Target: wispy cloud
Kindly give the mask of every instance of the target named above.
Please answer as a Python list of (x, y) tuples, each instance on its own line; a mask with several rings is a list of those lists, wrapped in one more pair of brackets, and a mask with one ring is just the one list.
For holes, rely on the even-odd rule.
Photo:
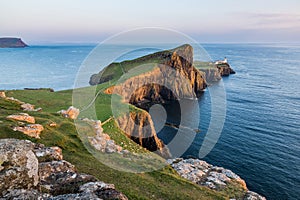
[(250, 29), (296, 29), (300, 28), (300, 14), (277, 13), (236, 13), (235, 15), (242, 18), (241, 19), (242, 21), (247, 24), (249, 30)]

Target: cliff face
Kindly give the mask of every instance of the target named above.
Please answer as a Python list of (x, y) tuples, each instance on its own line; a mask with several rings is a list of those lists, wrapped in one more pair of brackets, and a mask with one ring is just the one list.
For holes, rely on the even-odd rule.
[(164, 149), (164, 145), (162, 141), (158, 138), (155, 130), (153, 122), (149, 113), (145, 111), (142, 111), (138, 112), (131, 112), (116, 119), (116, 121), (121, 129), (124, 131), (127, 136), (137, 143), (151, 151), (158, 151), (158, 153), (164, 157), (170, 157), (168, 150)]
[(0, 48), (21, 48), (29, 46), (23, 42), (20, 38), (0, 38)]
[(235, 74), (236, 72), (232, 69), (228, 63), (223, 63), (225, 64), (221, 64), (217, 65), (217, 67), (221, 76), (229, 76), (231, 74)]
[[(152, 60), (155, 58), (155, 60), (159, 59), (153, 70), (130, 78), (119, 84), (106, 90), (107, 93), (115, 93), (120, 95), (124, 98), (125, 102), (128, 102), (138, 107), (145, 109), (148, 103), (163, 103), (182, 98), (195, 98), (199, 96), (207, 86), (207, 85), (202, 73), (193, 66), (193, 48), (189, 45), (184, 45), (175, 49), (168, 51), (159, 52), (150, 56), (149, 59)], [(144, 58), (144, 61), (147, 65), (147, 59)], [(149, 65), (153, 65), (153, 63), (149, 63)]]
[(203, 77), (205, 78), (206, 82), (210, 84), (214, 82), (216, 82), (222, 79), (221, 75), (218, 68), (203, 68), (205, 69), (200, 69), (201, 72), (205, 72), (204, 73)]
[[(189, 45), (184, 45), (171, 50), (159, 52), (131, 61), (125, 61), (128, 63), (122, 63), (121, 66), (129, 66), (133, 64), (132, 71), (137, 71), (141, 68), (149, 67), (148, 72), (141, 73), (130, 77), (112, 87), (108, 88), (105, 92), (109, 94), (118, 94), (123, 97), (124, 102), (134, 105), (147, 111), (150, 106), (157, 103), (164, 103), (183, 98), (195, 98), (199, 96), (207, 86), (207, 85), (202, 73), (193, 66), (193, 48)], [(140, 113), (131, 113), (117, 119), (120, 128), (134, 141), (151, 151), (162, 151), (163, 147), (163, 143), (159, 140), (155, 131), (151, 117), (147, 112), (142, 112)], [(90, 82), (97, 80), (101, 81), (102, 80), (98, 75), (92, 75)], [(161, 152), (161, 154), (168, 154), (165, 152)]]

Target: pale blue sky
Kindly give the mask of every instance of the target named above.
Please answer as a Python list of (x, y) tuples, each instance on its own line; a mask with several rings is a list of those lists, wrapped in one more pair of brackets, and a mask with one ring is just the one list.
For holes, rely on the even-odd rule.
[(98, 42), (113, 34), (126, 30), (141, 27), (160, 27), (178, 30), (190, 36), (201, 42), (300, 42), (300, 0), (226, 0), (189, 0), (185, 1), (169, 0), (53, 0), (0, 0), (0, 36), (19, 36), (32, 43), (45, 42)]

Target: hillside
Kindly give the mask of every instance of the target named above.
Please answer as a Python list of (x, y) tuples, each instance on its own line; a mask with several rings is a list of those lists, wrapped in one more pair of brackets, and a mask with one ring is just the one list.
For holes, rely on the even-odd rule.
[[(60, 117), (56, 112), (71, 105), (72, 91), (51, 92), (48, 90), (19, 90), (15, 91), (7, 91), (6, 96), (14, 97), (18, 99), (35, 105), (44, 109), (40, 112), (30, 112), (28, 113), (36, 118), (37, 123), (44, 125), (45, 129), (42, 133), (40, 139), (35, 139), (18, 132), (13, 131), (11, 127), (16, 125), (16, 122), (6, 119), (7, 115), (23, 112), (19, 105), (0, 98), (0, 138), (8, 138), (27, 139), (31, 141), (41, 143), (47, 146), (57, 146), (63, 149), (64, 159), (75, 165), (81, 173), (87, 173), (93, 175), (102, 181), (115, 184), (116, 188), (123, 193), (130, 199), (227, 199), (234, 196), (240, 196), (240, 189), (236, 188), (236, 190), (224, 191), (217, 192), (190, 182), (182, 178), (169, 166), (157, 171), (145, 173), (128, 173), (112, 169), (103, 164), (93, 157), (85, 148), (77, 134), (73, 120)], [(116, 143), (133, 152), (144, 152), (145, 150), (137, 145), (124, 135), (122, 131), (117, 127), (114, 121), (110, 121), (103, 126), (105, 132), (111, 136), (116, 142)], [(99, 111), (99, 117), (103, 120), (107, 119), (107, 115)], [(51, 121), (57, 123), (57, 128), (52, 128), (48, 125)], [(98, 101), (102, 101), (99, 97)]]

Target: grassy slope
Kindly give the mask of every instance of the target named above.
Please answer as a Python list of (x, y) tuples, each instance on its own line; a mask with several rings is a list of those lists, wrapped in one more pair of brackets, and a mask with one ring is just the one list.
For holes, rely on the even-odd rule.
[[(71, 104), (71, 99), (72, 91), (51, 92), (43, 90), (41, 91), (11, 91), (7, 92), (7, 96), (12, 96), (21, 100), (43, 108), (43, 112), (30, 112), (29, 114), (36, 118), (37, 123), (44, 125), (45, 129), (41, 135), (41, 139), (32, 139), (18, 132), (11, 131), (11, 127), (17, 124), (14, 121), (5, 119), (7, 115), (21, 112), (18, 105), (6, 101), (0, 98), (0, 138), (11, 138), (28, 139), (34, 142), (42, 143), (48, 146), (60, 146), (63, 150), (64, 158), (74, 164), (80, 172), (89, 173), (106, 182), (115, 184), (117, 189), (123, 192), (131, 199), (227, 199), (227, 190), (219, 193), (189, 182), (179, 177), (170, 166), (158, 171), (136, 174), (123, 172), (111, 169), (94, 158), (84, 147), (75, 129), (74, 122), (71, 120), (63, 118), (56, 113), (58, 110), (65, 109)], [(120, 145), (132, 151), (139, 152), (144, 151), (143, 149), (124, 136), (112, 120), (104, 125), (104, 130)], [(98, 112), (104, 115), (99, 114), (98, 117), (104, 119), (109, 117), (107, 112)], [(57, 123), (58, 127), (54, 128), (47, 125), (52, 121)], [(99, 106), (99, 111), (104, 107)]]

